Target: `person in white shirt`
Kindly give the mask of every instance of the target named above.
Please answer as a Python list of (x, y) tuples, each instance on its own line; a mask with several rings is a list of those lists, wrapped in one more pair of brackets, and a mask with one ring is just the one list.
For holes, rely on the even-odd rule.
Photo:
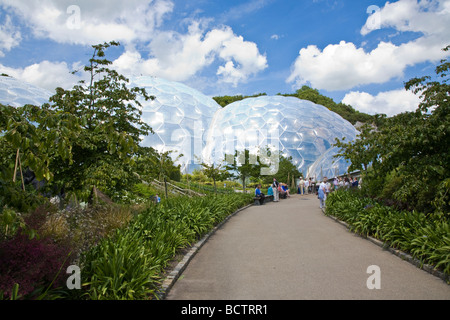
[(304, 186), (305, 194), (309, 194), (309, 185), (310, 187), (309, 182), (309, 180), (307, 180), (304, 182)]
[(303, 178), (304, 177), (302, 177), (299, 184), (299, 190), (300, 192), (298, 193), (302, 195), (305, 194), (305, 182)]
[(323, 203), (325, 204), (325, 203), (327, 196), (328, 192), (329, 194), (329, 188), (327, 182), (327, 177), (324, 177), (322, 182), (320, 183), (319, 188), (320, 189), (322, 189), (324, 193)]

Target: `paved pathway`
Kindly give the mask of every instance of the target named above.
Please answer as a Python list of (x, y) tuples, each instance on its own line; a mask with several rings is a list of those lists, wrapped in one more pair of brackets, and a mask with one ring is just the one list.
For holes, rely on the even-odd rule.
[[(441, 299), (450, 300), (450, 286), (440, 279), (418, 268), (383, 249), (375, 244), (348, 231), (345, 227), (324, 215), (319, 208), (318, 199), (312, 195), (305, 196), (293, 195), (291, 198), (262, 206), (253, 206), (240, 212), (214, 233), (195, 256), (167, 296), (166, 300), (251, 300), (366, 299), (406, 300), (423, 299)], [(367, 279), (373, 275), (366, 272), (371, 265), (379, 266), (381, 288), (369, 290), (367, 286)]]

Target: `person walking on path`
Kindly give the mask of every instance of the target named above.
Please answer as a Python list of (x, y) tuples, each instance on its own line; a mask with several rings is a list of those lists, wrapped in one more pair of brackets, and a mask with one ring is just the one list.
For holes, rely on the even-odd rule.
[(304, 195), (305, 193), (305, 182), (303, 178), (304, 177), (302, 177), (299, 184), (300, 192), (301, 195)]
[(309, 194), (310, 181), (308, 180), (306, 180), (304, 184), (305, 192), (305, 194)]
[(327, 196), (327, 195), (329, 192), (328, 186), (327, 183), (327, 177), (324, 177), (322, 182), (320, 183), (318, 191), (318, 196), (320, 204), (320, 209), (325, 208), (325, 204)]
[(274, 202), (278, 202), (279, 200), (279, 193), (278, 189), (279, 185), (278, 180), (277, 182), (276, 178), (273, 178), (273, 182), (272, 186), (274, 198)]
[(318, 194), (319, 203), (320, 209), (323, 209), (325, 206), (325, 193), (324, 189), (319, 187)]

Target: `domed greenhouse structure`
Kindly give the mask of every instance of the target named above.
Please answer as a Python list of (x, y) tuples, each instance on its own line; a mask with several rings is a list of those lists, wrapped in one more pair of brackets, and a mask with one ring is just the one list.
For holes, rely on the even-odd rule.
[(49, 99), (52, 95), (52, 93), (48, 91), (28, 83), (16, 79), (8, 76), (0, 76), (0, 103), (4, 105), (9, 105), (14, 107), (18, 107), (23, 106), (27, 104), (36, 105), (41, 105), (48, 102)]
[(195, 168), (199, 167), (200, 159), (195, 158), (201, 156), (205, 143), (204, 137), (214, 115), (221, 107), (211, 98), (190, 87), (180, 83), (154, 77), (145, 76), (130, 80), (130, 86), (135, 87), (145, 88), (148, 94), (154, 96), (155, 100), (141, 101), (143, 114), (141, 119), (151, 126), (155, 134), (151, 134), (143, 138), (141, 145), (154, 148), (159, 152), (172, 151), (172, 155), (173, 159), (178, 159), (177, 163), (182, 165), (181, 172), (192, 172)]
[[(141, 145), (151, 147), (160, 152), (172, 151), (171, 156), (181, 167), (182, 172), (191, 172), (200, 166), (201, 161), (219, 163), (225, 160), (225, 155), (232, 154), (237, 150), (249, 149), (253, 154), (269, 147), (278, 151), (286, 157), (292, 157), (293, 162), (304, 176), (316, 177), (340, 175), (346, 173), (350, 163), (342, 158), (333, 158), (338, 150), (332, 146), (336, 139), (346, 137), (347, 141), (355, 140), (358, 133), (354, 126), (337, 114), (320, 105), (293, 97), (277, 96), (262, 96), (255, 98), (249, 98), (235, 102), (223, 108), (211, 98), (192, 88), (180, 83), (150, 76), (131, 78), (129, 86), (145, 88), (148, 94), (154, 96), (155, 100), (141, 101), (144, 121), (151, 126), (155, 133), (142, 138)], [(0, 103), (18, 107), (26, 104), (41, 105), (47, 102), (52, 94), (48, 91), (11, 77), (1, 76), (0, 81)]]
[[(357, 135), (357, 131), (352, 124), (337, 114), (320, 105), (293, 97), (277, 96), (262, 96), (255, 98), (250, 98), (235, 102), (218, 111), (215, 115), (208, 134), (207, 144), (203, 156), (211, 156), (212, 161), (218, 161), (234, 150), (248, 149), (254, 153), (267, 147), (274, 148), (287, 157), (291, 157), (298, 170), (307, 176), (309, 167), (315, 168), (314, 164), (317, 160), (321, 161), (320, 165), (323, 170), (333, 169), (336, 174), (344, 174), (349, 166), (340, 164), (337, 168), (333, 160), (333, 156), (337, 150), (332, 148), (336, 138), (354, 140)], [(308, 174), (318, 177), (317, 170), (313, 169)]]

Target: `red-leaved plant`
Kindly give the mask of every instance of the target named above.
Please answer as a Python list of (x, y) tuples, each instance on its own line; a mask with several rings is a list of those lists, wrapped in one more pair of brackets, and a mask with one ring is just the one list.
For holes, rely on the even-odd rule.
[(37, 289), (43, 289), (44, 292), (47, 287), (55, 288), (63, 286), (69, 261), (68, 257), (70, 252), (70, 248), (59, 245), (48, 239), (41, 239), (35, 238), (31, 239), (26, 235), (18, 233), (15, 237), (0, 244), (0, 292), (2, 291), (5, 298), (9, 298), (15, 283), (19, 284), (19, 296), (26, 298), (35, 298), (32, 293)]

